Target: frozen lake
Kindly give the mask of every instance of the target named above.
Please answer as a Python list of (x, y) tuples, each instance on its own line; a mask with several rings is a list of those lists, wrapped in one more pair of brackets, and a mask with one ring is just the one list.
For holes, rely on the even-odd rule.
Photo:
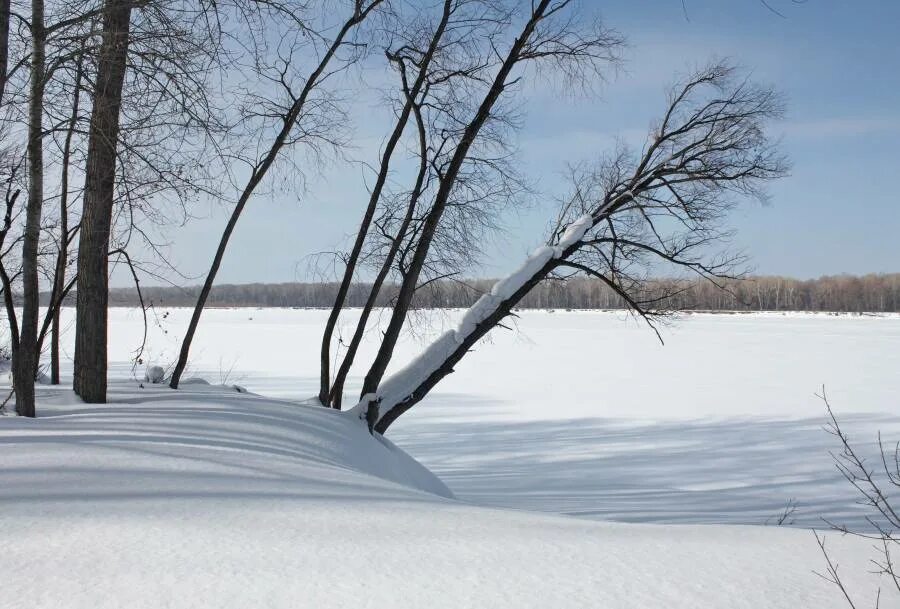
[[(624, 521), (748, 523), (760, 524), (775, 517), (790, 500), (796, 504), (794, 525), (818, 524), (821, 516), (857, 523), (860, 517), (848, 486), (837, 477), (828, 453), (835, 441), (823, 431), (824, 407), (813, 394), (825, 386), (834, 409), (858, 443), (871, 449), (878, 428), (900, 440), (900, 316), (870, 317), (791, 314), (687, 315), (662, 330), (664, 347), (649, 329), (620, 312), (521, 312), (514, 331), (497, 331), (469, 355), (435, 391), (390, 429), (389, 437), (438, 474), (463, 501)], [(319, 342), (326, 311), (277, 309), (207, 310), (195, 341), (189, 375), (241, 384), (256, 393), (302, 400), (316, 393)], [(172, 363), (189, 314), (187, 309), (158, 309), (151, 318), (147, 360), (164, 365)], [(142, 333), (139, 310), (112, 309), (110, 334), (112, 374), (130, 375), (129, 358)], [(402, 342), (395, 364), (402, 365), (459, 312), (423, 313), (423, 329)], [(360, 369), (347, 390), (355, 391), (365, 370)], [(371, 346), (356, 361), (366, 362)]]

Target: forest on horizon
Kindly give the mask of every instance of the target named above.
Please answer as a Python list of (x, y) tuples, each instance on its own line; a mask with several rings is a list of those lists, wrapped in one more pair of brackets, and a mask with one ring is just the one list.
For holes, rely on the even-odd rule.
[[(651, 298), (657, 293), (666, 295), (660, 305), (673, 310), (748, 311), (900, 312), (900, 273), (881, 274), (824, 276), (816, 279), (802, 280), (778, 276), (762, 276), (720, 281), (722, 289), (705, 280), (652, 280), (647, 282), (645, 297)], [(223, 284), (213, 287), (209, 297), (209, 307), (275, 307), (328, 308), (333, 302), (338, 286), (336, 282), (291, 282), (284, 283)], [(600, 281), (588, 278), (575, 278), (564, 282), (545, 280), (533, 289), (517, 306), (522, 309), (626, 309), (626, 302)], [(495, 283), (494, 279), (450, 280), (433, 281), (417, 290), (414, 305), (419, 308), (468, 308)], [(146, 286), (140, 289), (146, 306), (193, 306), (200, 287)], [(141, 306), (135, 288), (111, 288), (109, 298), (110, 307)], [(347, 294), (347, 307), (361, 307), (365, 302), (370, 284), (355, 282)], [(380, 298), (379, 306), (388, 306), (396, 294), (397, 285), (386, 287)], [(71, 293), (66, 304), (74, 305), (75, 295)]]

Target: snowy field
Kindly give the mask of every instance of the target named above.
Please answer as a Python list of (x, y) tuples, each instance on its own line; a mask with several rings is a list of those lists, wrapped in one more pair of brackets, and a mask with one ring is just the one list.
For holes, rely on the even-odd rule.
[[(108, 406), (79, 406), (66, 389), (41, 389), (42, 419), (1, 418), (0, 517), (0, 606), (5, 609), (314, 608), (350, 607), (398, 609), (646, 608), (837, 609), (845, 606), (835, 590), (812, 572), (824, 564), (811, 532), (781, 527), (619, 524), (530, 512), (484, 508), (446, 498), (447, 487), (389, 442), (373, 440), (359, 422), (335, 412), (189, 383), (179, 393), (114, 382)], [(868, 573), (869, 542), (828, 535), (828, 546), (859, 601), (872, 602), (878, 581)], [(882, 595), (882, 608), (900, 599), (887, 590)]]
[[(687, 315), (662, 330), (665, 346), (643, 325), (619, 312), (522, 312), (515, 332), (498, 331), (459, 364), (425, 401), (404, 416), (389, 430), (389, 437), (442, 478), (460, 498), (478, 503), (623, 521), (760, 524), (778, 514), (791, 499), (797, 506), (793, 522), (798, 526), (818, 524), (822, 515), (859, 525), (860, 513), (829, 460), (834, 439), (823, 431), (824, 406), (815, 395), (824, 384), (833, 407), (859, 443), (872, 443), (878, 430), (900, 429), (900, 316), (871, 317), (800, 314)], [(325, 311), (270, 309), (207, 310), (196, 338), (190, 372), (215, 382), (238, 383), (258, 394), (288, 399), (305, 399), (317, 393), (318, 349)], [(165, 364), (174, 360), (180, 334), (189, 316), (186, 309), (159, 310), (148, 344), (148, 359)], [(139, 310), (113, 309), (111, 340), (114, 356), (125, 362), (142, 335)], [(433, 312), (423, 319), (429, 329), (402, 342), (395, 363), (398, 368), (459, 317), (459, 312)], [(354, 403), (362, 369), (348, 387), (348, 403)], [(113, 374), (130, 375), (130, 365), (122, 363)]]
[[(203, 318), (188, 376), (242, 386), (266, 398), (192, 382), (176, 393), (160, 388), (139, 388), (127, 360), (142, 335), (139, 310), (113, 309), (110, 334), (113, 383), (110, 406), (80, 406), (66, 388), (40, 388), (39, 420), (0, 418), (3, 465), (0, 469), (0, 607), (111, 607), (649, 607), (844, 607), (838, 591), (812, 573), (825, 567), (809, 527), (825, 516), (854, 525), (862, 522), (849, 489), (835, 474), (828, 455), (834, 440), (822, 430), (824, 407), (813, 395), (825, 383), (832, 404), (858, 443), (869, 448), (877, 428), (900, 436), (900, 318), (802, 315), (691, 315), (664, 331), (665, 347), (648, 330), (617, 312), (525, 312), (515, 332), (494, 333), (435, 392), (391, 427), (387, 441), (372, 441), (359, 422), (325, 409), (295, 405), (317, 390), (316, 363), (324, 312), (268, 309), (209, 310)], [(828, 534), (828, 545), (862, 606), (872, 606), (879, 579), (868, 573), (871, 543)], [(160, 309), (152, 322), (146, 357), (151, 363), (170, 364), (189, 311)], [(401, 365), (456, 316), (454, 312), (428, 314), (429, 330), (405, 339), (396, 366)], [(790, 500), (797, 506), (792, 527), (758, 526), (774, 520)], [(881, 607), (900, 602), (885, 589)]]

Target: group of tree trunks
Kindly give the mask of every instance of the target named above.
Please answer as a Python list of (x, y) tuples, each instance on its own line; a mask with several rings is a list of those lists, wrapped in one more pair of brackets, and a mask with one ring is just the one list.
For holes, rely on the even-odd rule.
[[(50, 336), (51, 381), (59, 382), (59, 306), (76, 299), (74, 389), (87, 403), (107, 400), (107, 310), (113, 304), (159, 305), (194, 304), (168, 384), (177, 390), (205, 307), (212, 305), (322, 306), (329, 310), (320, 345), (319, 402), (342, 410), (349, 371), (363, 365), (363, 386), (353, 401), (372, 431), (381, 432), (428, 393), (481, 338), (517, 308), (627, 308), (653, 326), (658, 317), (683, 309), (896, 309), (896, 276), (802, 282), (770, 277), (742, 283), (744, 258), (727, 253), (727, 211), (743, 199), (763, 197), (766, 182), (786, 174), (787, 164), (767, 134), (768, 124), (783, 112), (778, 95), (720, 62), (699, 68), (675, 83), (641, 149), (616, 148), (596, 162), (572, 166), (571, 187), (551, 219), (543, 246), (522, 260), (522, 267), (500, 281), (464, 281), (490, 251), (484, 245), (502, 226), (505, 213), (527, 202), (532, 182), (520, 173), (513, 141), (523, 122), (518, 107), (536, 87), (593, 91), (617, 65), (625, 39), (573, 0), (442, 0), (432, 4), (353, 0), (339, 4), (286, 0), (169, 3), (163, 0), (110, 0), (57, 4), (34, 0), (26, 38), (10, 38), (10, 1), (0, 0), (0, 102), (11, 78), (27, 68), (29, 87), (9, 102), (5, 125), (15, 125), (17, 104), (27, 99), (27, 196), (20, 198), (18, 155), (4, 150), (6, 213), (0, 232), (0, 273), (10, 331), (17, 412), (35, 415), (34, 381), (46, 334)], [(249, 202), (278, 175), (304, 175), (303, 160), (348, 153), (346, 86), (370, 86), (351, 66), (381, 66), (386, 83), (377, 90), (393, 113), (368, 183), (368, 195), (350, 247), (330, 260), (336, 281), (276, 286), (213, 286), (233, 234)], [(139, 286), (140, 273), (157, 275), (128, 252), (134, 239), (168, 263), (152, 237), (154, 223), (166, 223), (163, 201), (175, 201), (189, 219), (188, 202), (201, 197), (223, 201), (231, 212), (201, 287), (177, 291)], [(444, 336), (400, 375), (386, 376), (399, 336), (416, 323), (416, 308), (469, 307), (459, 328)], [(59, 219), (44, 213), (46, 167), (60, 167)], [(129, 293), (109, 289), (110, 262), (127, 264), (136, 286)], [(369, 362), (359, 361), (359, 345), (376, 325), (377, 349)], [(44, 323), (39, 318), (41, 273), (50, 287)], [(359, 308), (345, 337), (342, 315), (350, 307)], [(58, 154), (44, 159), (45, 144), (59, 136)], [(696, 279), (660, 280), (667, 272)], [(53, 264), (41, 265), (50, 248)], [(18, 56), (10, 69), (10, 47)], [(82, 190), (69, 186), (83, 177)]]

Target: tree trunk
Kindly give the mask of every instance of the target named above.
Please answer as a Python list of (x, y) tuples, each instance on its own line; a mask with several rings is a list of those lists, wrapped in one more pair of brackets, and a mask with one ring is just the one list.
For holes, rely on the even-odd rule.
[(38, 266), (38, 253), (43, 196), (43, 157), (42, 150), (43, 130), (42, 126), (44, 83), (45, 45), (44, 6), (43, 0), (32, 0), (32, 51), (28, 117), (28, 192), (25, 227), (22, 250), (22, 313), (19, 346), (16, 351), (12, 369), (17, 411), (20, 416), (35, 417), (35, 377), (38, 363), (37, 342), (39, 303)]
[(282, 126), (266, 154), (254, 169), (238, 200), (220, 239), (214, 258), (200, 293), (180, 349), (179, 358), (172, 373), (169, 384), (172, 389), (178, 389), (181, 376), (187, 366), (191, 344), (207, 299), (219, 269), (231, 235), (247, 202), (278, 156), (300, 116), (311, 93), (325, 73), (327, 66), (343, 44), (343, 40), (354, 27), (363, 22), (370, 13), (383, 0), (373, 0), (366, 9), (362, 9), (362, 3), (358, 3), (353, 15), (345, 22), (319, 63), (307, 80), (302, 90), (282, 119)]
[[(423, 398), (443, 378), (454, 371), (454, 367), (477, 342), (499, 323), (537, 285), (581, 247), (584, 235), (597, 221), (587, 214), (570, 224), (563, 236), (554, 247), (541, 247), (529, 256), (520, 268), (494, 284), (490, 292), (484, 294), (464, 315), (458, 329), (449, 331), (436, 340), (415, 360), (397, 374), (383, 382), (378, 393), (379, 418), (372, 428), (383, 435), (395, 420)], [(368, 405), (364, 397), (355, 409), (368, 411)], [(632, 194), (620, 198), (618, 202), (631, 200)]]
[(328, 318), (326, 322), (321, 345), (320, 360), (320, 383), (319, 400), (323, 406), (330, 406), (330, 347), (337, 321), (346, 299), (367, 234), (376, 211), (383, 187), (387, 179), (391, 157), (404, 130), (410, 113), (411, 103), (407, 100), (383, 153), (378, 175), (352, 249), (346, 263), (344, 273)]
[(83, 72), (83, 54), (78, 61), (74, 89), (72, 111), (64, 144), (62, 162), (60, 205), (60, 234), (59, 248), (55, 270), (53, 291), (48, 315), (52, 313), (51, 340), (50, 354), (51, 358), (51, 384), (56, 385), (60, 383), (60, 362), (59, 351), (60, 329), (60, 310), (64, 295), (69, 242), (68, 207), (69, 171), (72, 141), (77, 124), (80, 101), (80, 94)]
[(60, 313), (58, 307), (53, 314), (51, 330), (51, 379), (50, 381), (52, 385), (56, 385), (60, 384), (59, 339), (60, 333)]
[(432, 241), (463, 164), (475, 139), (490, 116), (493, 108), (507, 86), (507, 79), (521, 58), (522, 51), (550, 4), (550, 0), (542, 0), (533, 7), (531, 16), (514, 42), (471, 122), (467, 125), (438, 189), (433, 206), (427, 216), (407, 274), (401, 285), (394, 308), (379, 349), (364, 379), (361, 396), (375, 393), (391, 359), (401, 331)]
[(9, 40), (9, 33), (11, 14), (11, 0), (0, 0), (0, 102), (2, 102), (7, 79)]
[(364, 335), (369, 316), (374, 307), (381, 289), (390, 271), (411, 222), (424, 185), (428, 167), (428, 153), (425, 126), (420, 107), (414, 104), (413, 108), (419, 137), (420, 157), (420, 165), (417, 179), (410, 196), (406, 213), (372, 286), (359, 318), (357, 325), (341, 364), (335, 377), (330, 396), (332, 407), (340, 410), (342, 406), (343, 392), (345, 383)]
[(76, 335), (73, 390), (85, 401), (91, 403), (105, 403), (107, 386), (108, 253), (110, 237), (115, 179), (116, 155), (121, 97), (126, 65), (132, 2), (128, 0), (106, 0), (103, 15), (103, 31), (89, 137), (83, 210), (79, 242), (77, 292)]
[[(429, 67), (449, 21), (453, 5), (450, 0), (445, 0), (443, 9), (442, 18), (431, 39), (428, 47), (418, 65), (418, 73), (411, 89), (407, 90), (404, 68), (401, 59), (398, 67), (403, 77), (406, 100), (393, 130), (383, 152), (376, 181), (343, 274), (334, 303), (326, 323), (322, 341), (320, 359), (320, 384), (319, 401), (325, 406), (331, 405), (339, 410), (344, 380), (336, 381), (340, 386), (334, 394), (338, 397), (336, 401), (330, 401), (330, 346), (339, 315), (343, 307), (372, 221), (376, 212), (383, 188), (388, 176), (393, 153), (405, 129), (416, 99), (427, 79)], [(356, 350), (348, 359), (352, 362)]]
[[(14, 365), (19, 360), (19, 329), (15, 306), (12, 295), (12, 283), (0, 257), (0, 279), (3, 289), (3, 298), (7, 316), (7, 321), (10, 332), (10, 340), (12, 359)], [(0, 103), (3, 97), (8, 78), (8, 66), (9, 32), (11, 15), (10, 8), (10, 0), (0, 0)], [(13, 193), (7, 192), (6, 208), (0, 233), (0, 246), (1, 248), (12, 223), (12, 211), (19, 194), (18, 190)], [(13, 366), (13, 387), (16, 388), (17, 369)]]

